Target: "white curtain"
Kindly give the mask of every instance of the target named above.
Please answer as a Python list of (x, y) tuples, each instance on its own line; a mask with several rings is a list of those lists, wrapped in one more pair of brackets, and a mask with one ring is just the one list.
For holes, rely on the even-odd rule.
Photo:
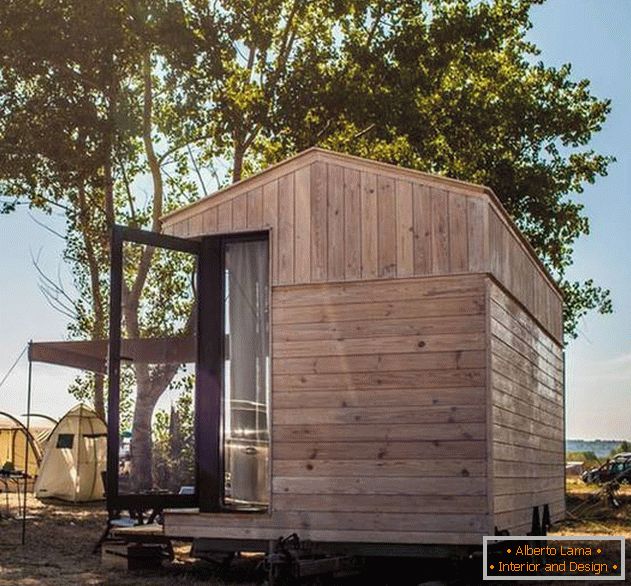
[(268, 258), (266, 241), (233, 242), (227, 245), (225, 262), (228, 275), (228, 289), (230, 384), (229, 390), (231, 418), (230, 426), (233, 432), (243, 431), (257, 439), (267, 439), (267, 374), (269, 350), (268, 321)]

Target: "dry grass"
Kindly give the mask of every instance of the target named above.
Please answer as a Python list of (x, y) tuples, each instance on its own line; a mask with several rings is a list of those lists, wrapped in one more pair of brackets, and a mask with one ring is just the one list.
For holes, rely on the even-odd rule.
[(560, 534), (601, 534), (625, 536), (626, 539), (631, 541), (631, 486), (623, 485), (617, 493), (617, 497), (620, 503), (620, 507), (614, 508), (610, 505), (603, 491), (596, 485), (587, 485), (578, 479), (569, 479), (566, 486), (567, 500), (567, 519), (554, 530)]
[(9, 505), (7, 510), (6, 494), (0, 494), (0, 586), (34, 586), (103, 585), (110, 584), (120, 586), (150, 585), (161, 586), (203, 584), (238, 584), (243, 586), (255, 583), (253, 579), (253, 564), (247, 563), (235, 566), (230, 575), (219, 576), (214, 566), (187, 558), (189, 547), (185, 544), (176, 544), (177, 559), (168, 565), (159, 573), (129, 573), (123, 570), (106, 568), (101, 564), (100, 555), (92, 555), (92, 549), (105, 526), (106, 517), (102, 504), (75, 506), (59, 504), (43, 504), (33, 498), (29, 498), (26, 539), (26, 546), (21, 546), (21, 520), (17, 518), (18, 512), (16, 495), (9, 495)]
[[(59, 504), (43, 504), (33, 498), (29, 499), (26, 546), (20, 545), (21, 523), (17, 516), (18, 512), (16, 495), (9, 495), (8, 509), (4, 494), (0, 494), (0, 586), (36, 586), (99, 585), (110, 584), (119, 586), (146, 585), (163, 586), (201, 584), (228, 584), (244, 586), (255, 583), (254, 564), (246, 559), (228, 573), (221, 574), (213, 565), (189, 559), (187, 544), (176, 544), (177, 558), (159, 573), (130, 573), (123, 570), (107, 568), (101, 564), (100, 557), (90, 553), (104, 526), (105, 516), (102, 504), (78, 507)], [(568, 519), (554, 529), (554, 533), (572, 535), (599, 534), (624, 535), (631, 545), (631, 487), (624, 487), (620, 494), (621, 507), (614, 509), (598, 493), (598, 487), (584, 485), (580, 480), (568, 482)], [(631, 547), (627, 547), (627, 580), (631, 580)], [(475, 580), (456, 581), (445, 576), (444, 584), (474, 584)]]

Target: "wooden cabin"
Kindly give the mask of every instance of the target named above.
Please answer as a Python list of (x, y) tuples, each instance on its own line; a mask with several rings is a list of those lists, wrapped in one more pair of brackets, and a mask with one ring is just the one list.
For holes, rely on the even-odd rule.
[(534, 507), (548, 506), (553, 522), (564, 517), (564, 366), (561, 292), (490, 188), (315, 148), (310, 149), (162, 218), (165, 234), (196, 241), (210, 235), (256, 234), (266, 248), (268, 286), (262, 288), (269, 311), (263, 313), (270, 339), (267, 394), (253, 409), (267, 412), (268, 441), (252, 441), (258, 458), (239, 482), (254, 484), (240, 491), (246, 506), (203, 512), (198, 509), (167, 510), (164, 523), (166, 536), (265, 544), (296, 532), (301, 539), (324, 543), (482, 545), (482, 536), (507, 531), (516, 536), (531, 530)]

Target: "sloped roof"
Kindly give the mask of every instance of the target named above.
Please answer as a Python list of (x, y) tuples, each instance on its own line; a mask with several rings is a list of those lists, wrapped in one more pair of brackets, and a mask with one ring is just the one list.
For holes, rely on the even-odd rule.
[(533, 247), (517, 227), (497, 196), (489, 187), (378, 161), (316, 147), (312, 147), (271, 166), (251, 176), (234, 183), (205, 197), (163, 215), (161, 221), (166, 228), (195, 216), (199, 210), (211, 205), (216, 206), (228, 202), (277, 178), (319, 161), (329, 163), (398, 179), (421, 183), (428, 186), (483, 199), (496, 211), (513, 235), (521, 244), (536, 264), (546, 280), (562, 299), (563, 293), (555, 280), (541, 261)]
[(310, 164), (318, 160), (325, 160), (333, 163), (348, 164), (400, 178), (408, 177), (428, 184), (479, 195), (485, 194), (493, 198), (501, 208), (501, 203), (492, 190), (488, 187), (435, 174), (428, 173), (379, 161), (338, 152), (314, 146), (270, 166), (250, 176), (225, 187), (196, 201), (165, 214), (161, 218), (163, 222), (171, 222), (175, 216), (185, 216), (187, 211), (211, 199), (218, 201), (226, 201), (242, 192), (256, 188), (258, 184), (269, 180), (271, 175), (281, 175)]

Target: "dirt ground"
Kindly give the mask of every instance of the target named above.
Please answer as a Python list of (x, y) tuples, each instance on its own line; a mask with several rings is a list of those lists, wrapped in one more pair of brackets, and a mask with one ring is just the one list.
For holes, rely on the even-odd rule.
[[(29, 498), (26, 528), (26, 546), (21, 545), (21, 523), (16, 495), (0, 494), (0, 586), (34, 586), (101, 585), (110, 584), (120, 586), (143, 585), (161, 586), (186, 584), (237, 585), (244, 586), (257, 583), (256, 560), (242, 560), (227, 573), (211, 563), (190, 559), (188, 544), (176, 544), (176, 561), (167, 564), (159, 573), (132, 573), (103, 565), (99, 555), (93, 555), (91, 551), (105, 524), (105, 514), (101, 504), (80, 507), (60, 504), (43, 504), (33, 498)], [(595, 487), (586, 487), (581, 481), (568, 482), (568, 520), (554, 529), (554, 533), (579, 535), (592, 534), (624, 535), (627, 539), (627, 580), (631, 581), (631, 487), (624, 487), (620, 492), (621, 507), (615, 509), (599, 496)], [(477, 581), (469, 578), (463, 580), (461, 571), (459, 579), (452, 576), (434, 577), (432, 584), (472, 584)], [(383, 582), (395, 585), (403, 582), (395, 580)], [(419, 576), (419, 584), (426, 579)]]
[(22, 526), (15, 494), (0, 494), (0, 586), (60, 586), (79, 585), (83, 586), (108, 585), (127, 586), (144, 585), (161, 586), (203, 584), (220, 585), (227, 584), (244, 586), (256, 583), (255, 564), (250, 562), (239, 565), (231, 571), (231, 575), (224, 575), (211, 564), (188, 558), (189, 545), (175, 543), (176, 561), (167, 564), (158, 572), (128, 572), (117, 568), (112, 569), (101, 563), (100, 555), (93, 555), (92, 550), (105, 526), (106, 515), (102, 504), (75, 506), (58, 503), (43, 504), (32, 497), (28, 498), (25, 547), (21, 545)]

